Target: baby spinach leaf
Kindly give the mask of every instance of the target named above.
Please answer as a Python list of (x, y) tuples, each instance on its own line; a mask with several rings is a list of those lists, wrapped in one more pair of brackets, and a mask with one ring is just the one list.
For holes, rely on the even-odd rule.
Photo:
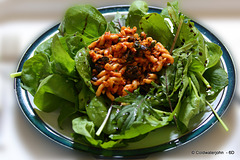
[(39, 45), (34, 52), (35, 55), (41, 53), (42, 53), (48, 56), (48, 58), (50, 58), (52, 54), (51, 48), (52, 42), (52, 37), (48, 39)]
[(88, 137), (93, 138), (95, 137), (95, 126), (93, 122), (88, 120), (87, 117), (80, 117), (73, 119), (72, 123), (72, 127), (75, 133)]
[(67, 106), (75, 106), (75, 103), (77, 99), (76, 96), (75, 84), (74, 82), (63, 77), (57, 74), (52, 74), (54, 75), (50, 75), (43, 80), (42, 80), (34, 97), (34, 102), (37, 107), (41, 110), (45, 112), (50, 112), (60, 107)]
[[(89, 118), (95, 125), (95, 126), (99, 128), (102, 124), (107, 115), (109, 108), (107, 107), (111, 105), (109, 103), (110, 101), (103, 97), (96, 97), (96, 95), (86, 107), (86, 111)], [(115, 118), (116, 110), (113, 110), (110, 115), (106, 124), (103, 129), (103, 132), (107, 134), (113, 133), (116, 132), (116, 128), (117, 129), (115, 125), (111, 123), (113, 118), (114, 116)]]
[[(124, 147), (128, 144), (125, 144), (125, 142), (121, 140), (113, 141), (114, 140), (109, 140), (105, 138), (105, 139), (101, 137), (102, 138), (96, 137), (94, 138), (90, 137), (86, 137), (76, 133), (73, 134), (74, 140), (74, 142), (84, 143), (84, 142), (89, 145), (89, 144), (96, 147), (100, 148), (109, 149), (120, 147)], [(75, 145), (74, 143), (73, 145)]]
[(128, 27), (129, 25), (132, 29), (135, 25), (135, 27), (139, 28), (139, 21), (140, 21), (142, 17), (146, 15), (148, 11), (148, 7), (147, 3), (143, 1), (137, 0), (138, 1), (134, 1), (131, 5), (129, 9), (129, 12), (127, 16), (126, 23)]
[(74, 6), (69, 8), (66, 12), (63, 20), (59, 27), (59, 30), (62, 35), (69, 34), (73, 34), (77, 32), (78, 32), (84, 36), (90, 38), (95, 38), (100, 36), (106, 31), (107, 27), (107, 22), (103, 15), (95, 8), (93, 6), (89, 5), (76, 5)]
[(168, 18), (172, 20), (174, 27), (175, 25), (175, 29), (176, 31), (177, 27), (179, 24), (180, 18), (179, 20), (180, 15), (178, 1), (174, 1), (170, 3), (168, 1), (167, 6), (167, 7), (162, 10), (161, 14), (164, 18)]
[(75, 58), (76, 68), (79, 74), (85, 83), (92, 92), (95, 93), (95, 92), (92, 85), (91, 80), (92, 76), (91, 71), (90, 61), (89, 52), (88, 54), (89, 49), (83, 48), (82, 49), (77, 52), (79, 53), (77, 53)]
[(192, 85), (193, 85), (193, 89), (190, 89), (190, 93), (187, 94), (191, 94), (186, 97), (186, 98), (182, 100), (181, 108), (180, 109), (177, 118), (178, 116), (178, 126), (182, 133), (185, 133), (188, 129), (188, 125), (190, 121), (194, 116), (198, 114), (205, 109), (206, 105), (205, 99), (206, 95), (204, 94), (200, 94), (200, 96), (197, 94), (199, 94), (196, 87), (195, 87), (194, 83), (190, 80)]
[(206, 42), (207, 51), (206, 54), (206, 64), (205, 62), (206, 69), (210, 68), (214, 66), (219, 62), (220, 58), (221, 57), (223, 53), (221, 49), (221, 47), (214, 43), (208, 42)]
[(89, 89), (85, 84), (86, 83), (82, 84), (82, 88), (79, 94), (78, 95), (79, 105), (78, 110), (80, 111), (85, 110), (85, 109), (92, 99), (94, 96), (95, 98), (95, 94), (90, 90)]
[(51, 74), (52, 74), (52, 72), (48, 58), (45, 54), (41, 53), (40, 53), (36, 55), (27, 60), (24, 64), (22, 70), (21, 79), (22, 81), (21, 86), (25, 89), (27, 90), (34, 96), (37, 90), (39, 85), (44, 78)]
[[(72, 121), (73, 126), (73, 130), (78, 134), (74, 134), (74, 139), (75, 141), (79, 141), (81, 144), (83, 139), (89, 143), (94, 146), (103, 148), (108, 149), (106, 148), (121, 147), (126, 145), (120, 141), (105, 140), (107, 139), (103, 140), (103, 137), (96, 137), (95, 134), (95, 124), (91, 121), (90, 121), (85, 117), (78, 117)], [(84, 138), (82, 137), (83, 135), (84, 137)]]
[(75, 106), (74, 107), (72, 106), (64, 106), (63, 109), (62, 107), (59, 115), (58, 118), (58, 125), (62, 130), (63, 128), (63, 123), (69, 119), (71, 117), (77, 112), (77, 110)]
[(77, 78), (77, 74), (75, 66), (75, 62), (70, 56), (68, 53), (63, 47), (60, 41), (58, 36), (56, 34), (53, 38), (52, 43), (52, 47), (51, 45), (52, 51), (52, 55), (50, 59), (52, 68), (54, 72), (60, 74), (74, 78)]
[(211, 85), (211, 89), (207, 90), (207, 95), (206, 99), (210, 102), (213, 102), (221, 90), (228, 85), (228, 75), (222, 67), (221, 66), (219, 61), (218, 64), (211, 68), (205, 71), (204, 75), (203, 75), (210, 84)]
[(87, 106), (86, 108), (87, 114), (90, 120), (93, 121), (96, 126), (96, 127), (100, 127), (100, 126), (104, 120), (107, 114), (108, 110), (107, 105), (104, 98), (100, 97), (96, 97), (96, 95)]
[(65, 36), (60, 36), (59, 34), (59, 38), (61, 42), (61, 43), (64, 48), (68, 53), (72, 59), (74, 59), (76, 55), (77, 52), (82, 48), (87, 47), (87, 45), (84, 38), (81, 34), (77, 32), (78, 33), (70, 34), (69, 34)]
[(159, 14), (155, 13), (151, 13), (149, 14), (148, 14), (143, 17), (142, 18), (139, 23), (139, 26), (140, 30), (145, 32), (146, 34), (159, 42), (160, 42), (168, 49), (170, 48), (173, 42), (173, 39), (174, 37), (168, 26), (166, 24), (164, 18)]

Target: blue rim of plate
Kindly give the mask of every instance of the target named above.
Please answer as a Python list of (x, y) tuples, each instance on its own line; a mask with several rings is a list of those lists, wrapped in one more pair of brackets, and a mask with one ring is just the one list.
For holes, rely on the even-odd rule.
[[(182, 136), (178, 138), (167, 143), (162, 144), (152, 147), (142, 149), (124, 150), (109, 150), (88, 146), (78, 143), (74, 142), (68, 138), (55, 131), (48, 126), (37, 114), (33, 109), (33, 107), (29, 99), (27, 91), (21, 88), (21, 78), (15, 78), (14, 87), (19, 105), (24, 114), (31, 124), (43, 134), (52, 140), (68, 148), (73, 149), (84, 151), (92, 154), (99, 157), (111, 157), (118, 158), (146, 156), (152, 153), (157, 152), (167, 151), (173, 149), (189, 142), (197, 138), (208, 130), (217, 122), (217, 118), (212, 114), (202, 123), (198, 127)], [(224, 89), (225, 95), (220, 107), (217, 108), (217, 112), (219, 116), (223, 115), (229, 106), (232, 100), (235, 91), (236, 75), (235, 67), (230, 54), (227, 49), (221, 41), (213, 34), (208, 30), (198, 23), (193, 21), (195, 25), (203, 35), (207, 37), (211, 42), (218, 44), (221, 48), (223, 52), (222, 59), (224, 62), (224, 68), (227, 72), (229, 77), (229, 85)], [(33, 53), (37, 46), (47, 38), (58, 30), (59, 24), (57, 24), (44, 33), (34, 42), (30, 46), (26, 51), (22, 57), (17, 68), (17, 72), (21, 71), (24, 63)], [(118, 5), (114, 6), (110, 6), (99, 8), (98, 9), (102, 14), (106, 13), (119, 12), (123, 12), (128, 11), (129, 5)], [(154, 7), (149, 6), (149, 13), (155, 12), (159, 14), (162, 10), (162, 8)]]

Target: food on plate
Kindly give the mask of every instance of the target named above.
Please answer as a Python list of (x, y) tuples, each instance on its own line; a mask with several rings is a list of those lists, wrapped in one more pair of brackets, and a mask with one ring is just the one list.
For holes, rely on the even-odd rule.
[(104, 92), (110, 100), (114, 101), (115, 97), (114, 98), (113, 94), (117, 94), (117, 96), (124, 96), (128, 94), (127, 91), (132, 92), (137, 89), (141, 85), (150, 84), (157, 81), (158, 77), (155, 73), (160, 71), (162, 67), (173, 63), (174, 59), (160, 42), (157, 42), (150, 37), (146, 37), (146, 33), (141, 32), (140, 36), (136, 33), (137, 29), (136, 27), (132, 28), (123, 26), (118, 34), (107, 32), (101, 36), (98, 40), (91, 43), (88, 47), (90, 49), (89, 54), (94, 65), (92, 71), (93, 77), (91, 82), (95, 86), (99, 86), (96, 92), (96, 96), (100, 96)]
[(64, 129), (64, 125), (72, 125), (74, 141), (108, 149), (127, 146), (129, 143), (141, 140), (151, 132), (168, 125), (175, 125), (182, 134), (188, 132), (191, 119), (210, 108), (226, 130), (228, 130), (211, 105), (219, 94), (228, 84), (228, 76), (221, 64), (222, 49), (217, 44), (207, 41), (191, 20), (179, 11), (178, 1), (171, 2), (159, 13), (148, 13), (148, 4), (143, 1), (134, 1), (131, 5), (127, 15), (118, 11), (112, 21), (107, 21), (97, 9), (90, 5), (78, 5), (68, 8), (57, 32), (38, 46), (34, 52), (34, 55), (25, 61), (21, 72), (12, 74), (11, 77), (21, 77), (21, 87), (27, 91), (34, 97), (33, 102), (41, 111), (48, 112), (59, 110), (58, 124), (60, 128)]

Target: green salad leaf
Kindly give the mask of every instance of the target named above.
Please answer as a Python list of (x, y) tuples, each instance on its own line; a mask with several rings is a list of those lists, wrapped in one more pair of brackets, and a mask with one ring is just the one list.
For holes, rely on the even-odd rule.
[(219, 61), (223, 53), (222, 52), (221, 47), (214, 43), (206, 42), (206, 61), (205, 61), (206, 63), (205, 64), (206, 70), (209, 68), (213, 67), (219, 63)]
[(41, 82), (35, 95), (34, 96), (34, 102), (37, 107), (41, 110), (46, 112), (50, 112), (58, 108), (66, 105), (67, 106), (75, 106), (76, 98), (76, 90), (74, 84), (74, 82), (63, 77), (57, 74), (52, 74), (47, 77)]
[(79, 74), (85, 83), (92, 92), (95, 93), (95, 89), (94, 91), (92, 84), (91, 83), (91, 76), (92, 78), (91, 72), (90, 59), (89, 61), (90, 57), (88, 53), (89, 50), (85, 48), (83, 48), (79, 50), (75, 58), (75, 63), (73, 64), (76, 64), (76, 68)]
[(151, 13), (146, 15), (140, 20), (139, 24), (139, 28), (140, 30), (145, 32), (146, 34), (159, 42), (161, 42), (165, 47), (169, 49), (170, 48), (173, 41), (174, 36), (173, 35), (171, 31), (165, 22), (164, 17), (157, 13)]
[(67, 120), (71, 120), (72, 117), (75, 117), (75, 115), (78, 116), (76, 115), (77, 111), (76, 106), (72, 106), (68, 105), (63, 107), (62, 106), (60, 113), (58, 117), (58, 124), (61, 129), (63, 129), (64, 122), (65, 123)]
[(106, 31), (107, 27), (107, 22), (103, 15), (95, 8), (93, 6), (89, 5), (76, 5), (74, 6), (69, 8), (66, 12), (63, 20), (61, 24), (60, 25), (59, 30), (62, 35), (69, 34), (73, 34), (77, 32), (79, 32), (84, 37), (90, 38), (92, 39), (100, 37)]
[(94, 123), (86, 118), (88, 117), (79, 117), (74, 119), (73, 119), (72, 123), (73, 127), (74, 132), (75, 130), (74, 139), (75, 141), (79, 141), (81, 144), (83, 140), (84, 141), (94, 146), (104, 148), (106, 149), (116, 147), (122, 147), (127, 145), (123, 143), (122, 144), (121, 140), (114, 141), (112, 140), (107, 140), (109, 141), (103, 140), (103, 137), (96, 137), (95, 134), (95, 123)]
[(148, 9), (148, 4), (146, 2), (139, 0), (135, 0), (137, 1), (134, 1), (131, 5), (129, 9), (129, 12), (127, 16), (126, 23), (126, 24), (132, 28), (135, 27), (139, 28), (139, 22), (142, 18), (143, 16), (147, 15), (148, 10), (149, 8)]
[(51, 45), (52, 47), (52, 37), (48, 39), (39, 45), (34, 52), (35, 55), (41, 53), (41, 54), (45, 54), (48, 58), (50, 58), (52, 54)]
[(191, 80), (190, 81), (192, 82), (190, 82), (192, 86), (190, 90), (188, 91), (190, 95), (189, 95), (182, 101), (181, 108), (178, 114), (178, 120), (179, 127), (182, 132), (186, 132), (188, 129), (188, 125), (190, 121), (193, 117), (201, 112), (205, 109), (206, 104), (205, 99), (206, 95), (204, 94), (198, 95), (198, 92), (195, 86)]
[(49, 75), (52, 74), (52, 70), (48, 58), (45, 54), (41, 53), (38, 54), (32, 57), (25, 62), (23, 66), (21, 77), (22, 83), (22, 87), (27, 90), (33, 95), (35, 95), (36, 92), (41, 81)]
[(63, 47), (57, 35), (56, 34), (53, 38), (51, 49), (52, 49), (52, 55), (50, 58), (52, 68), (55, 73), (61, 74), (74, 78), (78, 77), (77, 76), (77, 72), (75, 66), (75, 62), (70, 56), (68, 53)]
[(207, 95), (206, 99), (210, 102), (213, 102), (221, 90), (222, 91), (228, 84), (228, 76), (224, 69), (221, 66), (219, 61), (215, 66), (205, 71), (204, 76), (205, 76), (207, 81), (210, 83), (211, 87), (212, 88), (207, 90)]

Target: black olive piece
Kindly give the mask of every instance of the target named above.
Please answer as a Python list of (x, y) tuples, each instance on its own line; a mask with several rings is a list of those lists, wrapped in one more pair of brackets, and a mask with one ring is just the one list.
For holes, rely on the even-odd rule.
[(138, 78), (140, 74), (139, 71), (138, 66), (128, 65), (127, 65), (126, 69), (123, 75), (126, 79), (128, 79), (133, 80)]
[(147, 50), (148, 48), (146, 46), (142, 45), (140, 47), (141, 50)]
[(128, 42), (134, 42), (134, 36), (130, 36), (128, 39)]
[(134, 46), (137, 50), (140, 46), (140, 45), (139, 41), (135, 41)]
[(93, 82), (94, 81), (97, 81), (99, 79), (96, 77), (92, 77)]
[(109, 58), (105, 56), (104, 56), (100, 58), (95, 62), (98, 64), (105, 64), (109, 62)]

